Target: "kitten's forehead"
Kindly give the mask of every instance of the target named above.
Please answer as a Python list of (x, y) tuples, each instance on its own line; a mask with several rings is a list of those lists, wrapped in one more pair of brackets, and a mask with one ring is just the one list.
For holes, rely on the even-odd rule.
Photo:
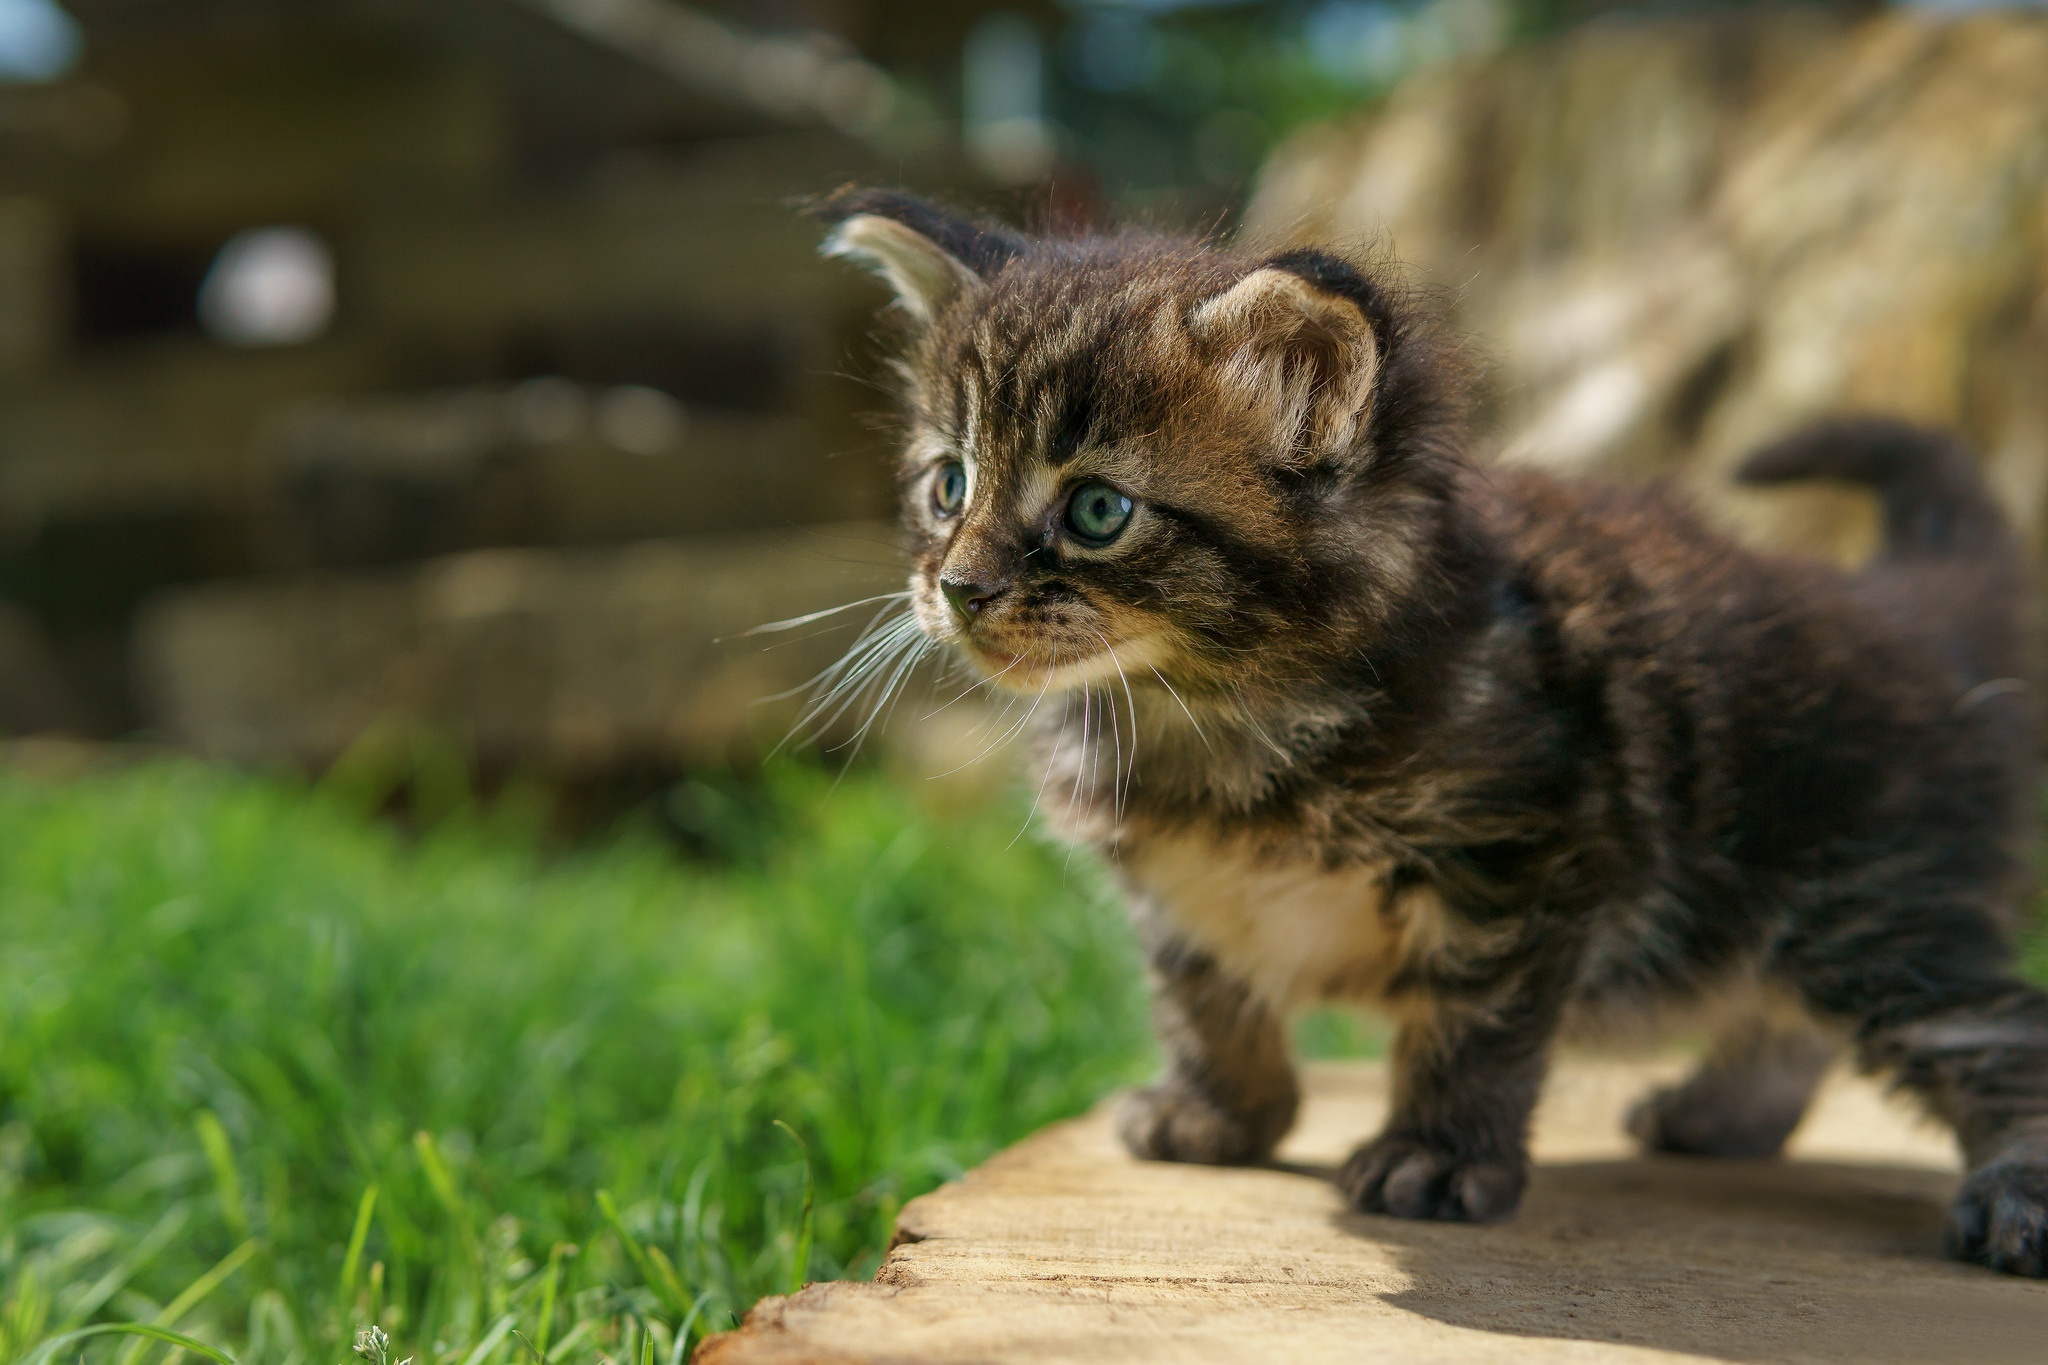
[(1182, 319), (1191, 282), (1185, 261), (1153, 261), (1147, 270), (1122, 257), (1095, 262), (1018, 263), (956, 318), (934, 374), (939, 420), (948, 435), (973, 459), (1008, 467), (1024, 462), (1062, 466), (1085, 448), (1135, 436), (1156, 425), (1174, 390), (1184, 383), (1190, 354)]

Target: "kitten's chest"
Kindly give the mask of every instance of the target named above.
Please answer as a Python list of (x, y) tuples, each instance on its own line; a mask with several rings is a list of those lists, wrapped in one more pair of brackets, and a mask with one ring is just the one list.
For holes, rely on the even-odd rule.
[(1261, 849), (1241, 840), (1176, 835), (1132, 841), (1122, 848), (1120, 872), (1149, 911), (1214, 958), (1230, 974), (1247, 982), (1266, 1003), (1282, 1011), (1321, 999), (1371, 999), (1378, 995), (1412, 946), (1416, 915), (1413, 895), (1394, 896), (1389, 890), (1389, 863), (1355, 862), (1332, 868), (1309, 850)]

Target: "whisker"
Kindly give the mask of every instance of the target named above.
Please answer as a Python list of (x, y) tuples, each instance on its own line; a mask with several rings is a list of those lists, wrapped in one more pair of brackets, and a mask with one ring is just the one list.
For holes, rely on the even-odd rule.
[(891, 622), (888, 626), (865, 637), (836, 664), (821, 675), (814, 689), (814, 694), (820, 705), (828, 704), (848, 688), (857, 685), (879, 659), (891, 653), (914, 632), (907, 628), (912, 624), (907, 618)]
[(867, 716), (848, 742), (852, 745), (851, 756), (857, 756), (867, 736), (886, 711), (893, 712), (893, 700), (899, 688), (928, 650), (931, 642), (920, 633), (896, 651), (894, 669), (877, 693)]
[(898, 628), (903, 621), (913, 619), (911, 613), (907, 612), (892, 618), (888, 608), (879, 609), (841, 657), (809, 679), (789, 689), (758, 699), (764, 702), (784, 700), (818, 687), (847, 667), (850, 661), (873, 641)]
[(770, 752), (770, 758), (790, 744), (822, 734), (839, 720), (882, 670), (891, 665), (902, 650), (923, 637), (910, 613), (889, 617), (886, 611), (879, 613), (844, 655), (801, 687), (779, 695), (784, 698), (806, 690), (811, 698), (798, 720)]
[(1244, 696), (1241, 686), (1233, 684), (1232, 690), (1237, 699), (1239, 712), (1248, 727), (1275, 755), (1291, 764), (1294, 757), (1274, 741), (1259, 722), (1250, 705)]
[(912, 594), (907, 590), (873, 596), (790, 618), (754, 626), (735, 637), (722, 637), (718, 642), (733, 638), (746, 638), (785, 631), (813, 623), (849, 610), (879, 602), (903, 600)]
[[(983, 751), (984, 755), (1005, 745), (1026, 727), (1035, 713), (1037, 706), (1044, 698), (1052, 680), (1052, 674), (1049, 672), (1040, 692), (1033, 700), (1031, 706), (1022, 717), (1005, 732), (999, 738), (989, 749)], [(1003, 714), (1007, 717), (1009, 710), (1007, 706)]]
[[(1045, 683), (1022, 717), (1007, 728), (972, 757), (948, 772), (933, 775), (937, 777), (949, 776), (981, 761), (997, 750), (1005, 746), (1028, 725), (1051, 683), (1052, 675), (1048, 673)], [(1018, 698), (1013, 696), (998, 715), (988, 722), (985, 728), (992, 730), (1003, 726), (1014, 709)]]
[[(1130, 783), (1134, 781), (1139, 742), (1139, 713), (1126, 673), (1121, 664), (1120, 658), (1107, 638), (1098, 633), (1098, 637), (1111, 658), (1126, 695), (1132, 732), (1132, 741), (1129, 767), (1125, 768), (1113, 805), (1113, 815), (1119, 827), (1121, 823), (1121, 812), (1128, 797)], [(1118, 764), (1122, 766), (1121, 740), (1118, 735)], [(1114, 721), (1114, 704), (1112, 695), (1112, 717)]]
[[(1081, 690), (1083, 709), (1080, 730), (1079, 752), (1075, 777), (1069, 800), (1068, 815), (1070, 819), (1079, 800), (1084, 779), (1089, 781), (1092, 788), (1092, 776), (1088, 760), (1088, 747), (1090, 720), (1092, 709), (1092, 686), (1084, 685)], [(1099, 763), (1100, 744), (1098, 735), (1097, 758)]]
[(915, 650), (920, 637), (917, 632), (899, 629), (874, 648), (858, 669), (833, 686), (818, 702), (807, 721), (829, 707), (835, 708), (818, 728), (822, 731), (831, 727), (868, 692), (869, 688), (897, 665), (904, 654)]
[[(1008, 847), (1012, 847), (1028, 830), (1036, 814), (1065, 738), (1067, 718), (1071, 710), (1072, 693), (1063, 694), (1063, 705), (1061, 721), (1054, 727), (1054, 742), (1044, 773), (1024, 822)], [(1050, 687), (1051, 675), (1049, 671), (1046, 686)]]
[(1148, 663), (1147, 667), (1152, 671), (1176, 702), (1203, 742), (1206, 749), (1213, 753), (1213, 749), (1205, 732), (1184, 701), (1157, 667)]
[(992, 683), (1018, 666), (1023, 661), (1020, 655), (998, 673), (984, 676), (948, 701), (928, 713), (920, 719), (928, 720), (962, 700), (977, 690)]

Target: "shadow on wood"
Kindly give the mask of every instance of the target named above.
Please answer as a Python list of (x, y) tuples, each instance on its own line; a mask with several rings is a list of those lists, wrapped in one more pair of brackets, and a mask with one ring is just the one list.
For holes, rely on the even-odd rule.
[(1831, 1079), (1785, 1161), (1725, 1162), (1632, 1156), (1619, 1122), (1630, 1098), (1672, 1075), (1678, 1064), (1575, 1061), (1560, 1067), (1536, 1121), (1537, 1170), (1520, 1216), (1495, 1227), (1416, 1223), (1349, 1213), (1327, 1177), (1351, 1145), (1374, 1131), (1385, 1109), (1385, 1073), (1374, 1066), (1312, 1069), (1305, 1118), (1274, 1169), (1215, 1169), (1134, 1162), (1115, 1145), (1105, 1111), (1049, 1129), (905, 1209), (901, 1237), (873, 1284), (825, 1283), (757, 1307), (743, 1330), (708, 1342), (697, 1359), (716, 1365), (793, 1361), (1594, 1361), (2039, 1361), (2048, 1323), (2048, 1288), (1942, 1260), (1940, 1221), (1956, 1176), (1947, 1142), (1857, 1079)]

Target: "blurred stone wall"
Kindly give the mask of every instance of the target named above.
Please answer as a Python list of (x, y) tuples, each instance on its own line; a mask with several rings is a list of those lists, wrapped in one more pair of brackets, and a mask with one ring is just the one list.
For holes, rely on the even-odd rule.
[[(889, 528), (857, 522), (793, 534), (699, 537), (576, 550), (494, 549), (442, 557), (414, 569), (297, 575), (160, 595), (142, 613), (137, 651), (146, 705), (165, 731), (219, 759), (320, 767), (391, 726), (431, 730), (489, 771), (523, 771), (574, 780), (766, 752), (787, 736), (795, 718), (781, 696), (833, 663), (853, 636), (843, 627), (749, 634), (762, 624), (897, 590), (902, 580)], [(822, 731), (828, 740), (843, 741), (862, 717), (853, 715)], [(841, 627), (864, 624), (873, 608), (841, 617)]]
[[(427, 733), (493, 771), (600, 780), (609, 772), (752, 760), (790, 726), (795, 701), (766, 704), (828, 664), (869, 614), (758, 642), (746, 628), (897, 588), (889, 455), (861, 417), (885, 403), (859, 376), (882, 289), (816, 252), (818, 231), (795, 202), (853, 179), (975, 191), (971, 166), (905, 102), (899, 127), (834, 120), (800, 83), (828, 70), (886, 86), (852, 40), (905, 59), (951, 51), (986, 4), (898, 0), (845, 13), (848, 34), (805, 28), (827, 9), (713, 14), (666, 1), (587, 7), (463, 0), (399, 7), (376, 0), (184, 0), (173, 6), (65, 0), (85, 33), (81, 65), (46, 80), (0, 82), (0, 734), (144, 737), (220, 758), (321, 768), (378, 733)], [(204, 301), (238, 241), (282, 232), (325, 251), (332, 315), (303, 334), (257, 344), (218, 325)], [(743, 78), (563, 17), (572, 11), (706, 33), (783, 84)]]
[(1676, 477), (1739, 531), (1764, 542), (1852, 559), (1870, 546), (1876, 525), (1868, 501), (1831, 489), (1747, 493), (1730, 487), (1726, 472), (1747, 450), (1809, 417), (1851, 409), (1958, 425), (1976, 445), (1999, 496), (2038, 547), (2048, 506), (2048, 16), (2006, 13), (1947, 20), (1904, 11), (1856, 21), (1795, 9), (1654, 22), (1600, 21), (1554, 42), (1412, 79), (1372, 114), (1306, 129), (1281, 146), (1264, 171), (1244, 225), (1254, 242), (1334, 242), (1383, 250), (1411, 265), (1490, 364), (1489, 447), (1498, 458), (1573, 473)]

